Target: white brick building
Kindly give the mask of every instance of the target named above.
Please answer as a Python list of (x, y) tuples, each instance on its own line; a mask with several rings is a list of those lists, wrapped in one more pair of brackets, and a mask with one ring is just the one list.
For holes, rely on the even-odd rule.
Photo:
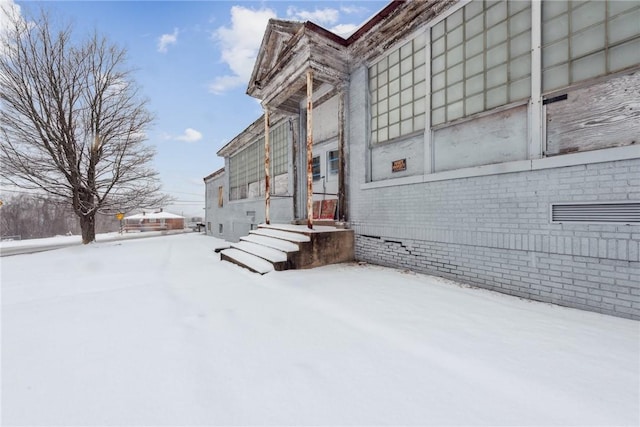
[[(269, 124), (262, 117), (218, 153), (225, 157), (224, 193), (230, 200), (218, 213), (218, 223), (233, 223), (223, 237), (236, 240), (242, 228), (265, 220), (264, 128), (284, 147), (277, 167), (271, 165), (271, 221), (290, 221), (307, 217), (307, 189), (312, 187), (313, 199), (332, 198), (337, 201), (336, 219), (346, 220), (356, 233), (356, 256), (359, 260), (434, 274), (522, 297), (640, 320), (640, 146), (640, 2), (623, 1), (540, 1), (454, 2), (435, 1), (392, 2), (346, 41), (314, 24), (272, 20), (267, 29), (247, 92), (262, 101)], [(307, 187), (306, 143), (310, 139), (313, 162), (311, 187)], [(242, 151), (254, 149), (252, 161), (241, 160)]]

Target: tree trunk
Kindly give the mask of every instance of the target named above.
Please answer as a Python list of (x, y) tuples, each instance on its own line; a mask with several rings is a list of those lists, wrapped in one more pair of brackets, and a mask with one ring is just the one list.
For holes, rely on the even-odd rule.
[(82, 240), (83, 244), (87, 244), (95, 241), (95, 213), (90, 213), (92, 214), (80, 215), (79, 218), (82, 235)]

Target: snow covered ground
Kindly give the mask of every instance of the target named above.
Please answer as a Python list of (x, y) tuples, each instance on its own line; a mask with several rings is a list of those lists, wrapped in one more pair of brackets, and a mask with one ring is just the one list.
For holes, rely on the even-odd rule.
[(344, 264), (303, 271), (273, 272), (262, 277), (220, 260), (212, 249), (225, 243), (197, 233), (114, 241), (4, 258), (0, 260), (2, 285), (2, 425), (124, 426), (265, 425), (640, 425), (640, 322), (527, 301), (463, 286), (436, 278), (368, 265)]
[[(27, 253), (32, 253), (65, 247), (82, 244), (82, 238), (78, 235), (67, 235), (65, 236), (58, 236), (47, 238), (18, 240), (0, 241), (0, 256), (8, 256)], [(162, 235), (183, 233), (193, 231), (188, 229), (183, 230), (153, 231), (123, 233), (115, 232), (99, 234), (95, 237), (97, 242), (104, 242), (137, 238), (156, 237)]]

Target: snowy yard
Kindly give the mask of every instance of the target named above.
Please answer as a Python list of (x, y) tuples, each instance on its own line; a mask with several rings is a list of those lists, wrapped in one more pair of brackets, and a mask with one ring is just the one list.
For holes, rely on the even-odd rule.
[(522, 300), (490, 292), (461, 286), (440, 279), (368, 265), (334, 265), (313, 270), (277, 272), (260, 276), (221, 261), (212, 249), (222, 241), (195, 233), (179, 235), (105, 242), (1, 259), (2, 299), (2, 425), (120, 426), (267, 425), (640, 425), (640, 322)]

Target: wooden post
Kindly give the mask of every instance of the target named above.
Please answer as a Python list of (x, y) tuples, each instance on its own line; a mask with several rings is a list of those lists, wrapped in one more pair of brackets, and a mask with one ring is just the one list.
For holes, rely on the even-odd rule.
[(270, 225), (270, 121), (269, 112), (268, 108), (265, 108), (264, 113), (265, 137), (264, 135), (265, 162), (264, 166), (265, 168), (265, 223)]
[(345, 190), (346, 185), (345, 178), (344, 138), (345, 117), (344, 114), (345, 92), (344, 87), (340, 87), (339, 92), (338, 117), (338, 221), (345, 221), (347, 213)]
[[(291, 138), (291, 145), (293, 168), (293, 202), (292, 207), (293, 209), (292, 216), (295, 220), (300, 218), (299, 209), (299, 202), (298, 197), (299, 191), (298, 182), (299, 184), (298, 167), (299, 161), (298, 156), (298, 152), (299, 148), (298, 144), (297, 135), (299, 123), (294, 123), (293, 119), (289, 117), (289, 127)], [(294, 126), (294, 124), (298, 124), (298, 126)]]
[(313, 177), (312, 173), (313, 155), (312, 149), (313, 141), (313, 130), (312, 113), (313, 105), (312, 101), (313, 87), (313, 73), (311, 69), (308, 69), (306, 75), (307, 97), (307, 124), (306, 131), (307, 177), (307, 225), (309, 229), (313, 229)]

